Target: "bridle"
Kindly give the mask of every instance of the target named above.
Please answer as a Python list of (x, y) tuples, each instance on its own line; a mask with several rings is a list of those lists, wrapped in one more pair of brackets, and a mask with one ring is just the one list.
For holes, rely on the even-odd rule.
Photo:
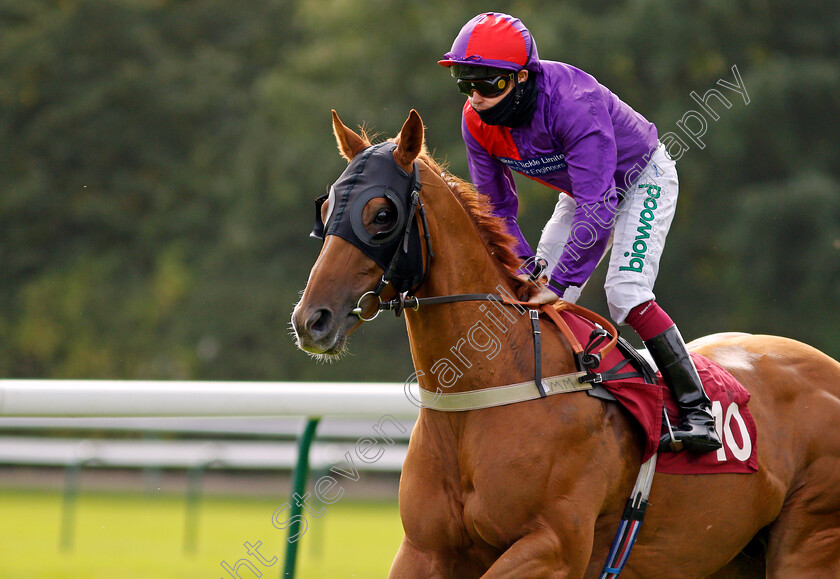
[[(424, 283), (433, 257), (433, 253), (425, 209), (420, 194), (422, 188), (418, 162), (414, 162), (410, 173), (398, 165), (393, 155), (396, 143), (386, 142), (371, 146), (354, 158), (327, 194), (316, 199), (315, 223), (310, 236), (323, 240), (328, 235), (337, 235), (355, 246), (381, 267), (384, 273), (375, 288), (363, 294), (351, 312), (363, 321), (372, 321), (381, 310), (378, 306), (376, 313), (368, 318), (364, 316), (363, 302), (375, 297), (381, 305), (381, 295), (389, 283), (404, 300)], [(364, 219), (365, 205), (376, 198), (385, 199), (396, 213), (395, 224), (383, 231), (374, 233), (367, 229)], [(325, 222), (320, 211), (329, 198), (328, 214)]]
[[(545, 395), (541, 379), (539, 314), (541, 310), (554, 321), (573, 349), (579, 368), (590, 370), (597, 367), (602, 356), (607, 354), (617, 343), (618, 333), (610, 322), (595, 313), (575, 305), (563, 302), (563, 307), (593, 322), (602, 329), (593, 333), (585, 349), (553, 306), (520, 301), (509, 294), (472, 293), (418, 298), (412, 294), (425, 282), (434, 254), (424, 205), (422, 201), (419, 165), (415, 159), (410, 175), (399, 166), (393, 157), (394, 143), (383, 143), (370, 147), (355, 158), (331, 189), (330, 200), (340, 207), (331, 207), (326, 224), (321, 217), (321, 207), (327, 199), (327, 194), (316, 200), (316, 221), (311, 235), (321, 239), (330, 234), (339, 235), (354, 245), (383, 268), (384, 273), (373, 289), (363, 293), (350, 313), (364, 322), (372, 321), (383, 311), (393, 311), (398, 317), (407, 307), (418, 311), (421, 306), (473, 301), (491, 301), (521, 308), (528, 307), (534, 340), (535, 360), (535, 381), (541, 393)], [(362, 235), (361, 210), (357, 207), (375, 196), (385, 196), (392, 204), (403, 203), (402, 207), (397, 206), (400, 217), (396, 227), (402, 230), (388, 230), (387, 243), (375, 243), (375, 237)], [(377, 300), (376, 311), (366, 318), (363, 303), (373, 298)], [(382, 301), (382, 293), (390, 283), (397, 292), (393, 299)], [(369, 173), (377, 173), (377, 183), (369, 183)]]

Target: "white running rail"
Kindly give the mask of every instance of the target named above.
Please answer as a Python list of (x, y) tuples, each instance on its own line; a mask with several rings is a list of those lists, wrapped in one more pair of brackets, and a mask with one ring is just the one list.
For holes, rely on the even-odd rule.
[(342, 416), (374, 416), (417, 417), (420, 409), (409, 400), (402, 383), (309, 382), (226, 382), (72, 380), (0, 380), (0, 416), (78, 417), (169, 416), (303, 416), (307, 417)]

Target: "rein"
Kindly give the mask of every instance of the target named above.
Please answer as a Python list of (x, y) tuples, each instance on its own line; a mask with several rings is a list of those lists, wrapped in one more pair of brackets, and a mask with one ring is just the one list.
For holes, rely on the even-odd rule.
[[(550, 304), (539, 304), (514, 300), (510, 296), (485, 293), (471, 293), (419, 298), (402, 294), (389, 301), (380, 301), (375, 315), (368, 319), (373, 319), (382, 311), (394, 311), (398, 317), (404, 309), (409, 308), (418, 311), (421, 305), (431, 305), (475, 301), (491, 301), (520, 308), (525, 307), (532, 311), (538, 309), (553, 321), (569, 343), (576, 355), (582, 358), (581, 362), (584, 367), (593, 367), (616, 346), (619, 334), (613, 324), (595, 312), (569, 302), (559, 301), (557, 307)], [(595, 353), (583, 347), (568, 325), (559, 314), (559, 311), (569, 311), (600, 326), (610, 336), (610, 340)], [(602, 340), (595, 344), (595, 348), (601, 344)], [(373, 292), (367, 292), (362, 298)]]

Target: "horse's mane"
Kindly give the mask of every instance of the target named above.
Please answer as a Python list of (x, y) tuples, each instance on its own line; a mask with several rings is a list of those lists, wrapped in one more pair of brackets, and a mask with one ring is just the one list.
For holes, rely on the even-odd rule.
[(484, 195), (478, 192), (472, 184), (448, 172), (446, 165), (435, 160), (424, 146), (418, 159), (428, 165), (430, 169), (443, 178), (449, 188), (467, 212), (491, 255), (495, 257), (508, 273), (515, 275), (523, 261), (516, 255), (513, 249), (516, 239), (508, 233), (504, 219), (493, 214), (489, 199)]
[[(523, 262), (514, 252), (515, 238), (508, 233), (504, 219), (493, 214), (489, 199), (475, 189), (473, 185), (449, 172), (445, 163), (437, 161), (428, 150), (424, 142), (418, 160), (427, 165), (433, 172), (442, 177), (447, 186), (466, 211), (489, 252), (509, 275), (515, 276)], [(372, 140), (375, 136), (368, 133), (365, 127), (361, 127), (361, 137), (369, 145), (373, 144)]]

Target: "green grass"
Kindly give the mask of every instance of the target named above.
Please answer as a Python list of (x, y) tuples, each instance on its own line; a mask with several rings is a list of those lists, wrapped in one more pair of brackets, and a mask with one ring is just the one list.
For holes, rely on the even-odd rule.
[[(202, 501), (198, 520), (197, 547), (194, 554), (184, 554), (185, 506), (184, 497), (134, 494), (81, 493), (76, 504), (73, 548), (65, 551), (60, 548), (62, 507), (62, 494), (53, 492), (3, 491), (0, 495), (0, 576), (6, 579), (57, 578), (90, 579), (151, 579), (230, 578), (220, 564), (223, 560), (233, 567), (239, 559), (248, 558), (264, 577), (280, 577), (283, 571), (287, 530), (277, 530), (272, 524), (272, 514), (288, 499), (246, 499), (207, 497)], [(297, 579), (357, 577), (366, 579), (385, 576), (402, 537), (402, 532), (396, 503), (355, 503), (344, 500), (328, 506), (321, 518), (308, 518), (308, 529), (298, 542)], [(245, 541), (254, 545), (260, 541), (259, 553), (267, 560), (278, 559), (269, 568), (246, 554)], [(256, 577), (242, 565), (238, 571), (243, 579)]]

